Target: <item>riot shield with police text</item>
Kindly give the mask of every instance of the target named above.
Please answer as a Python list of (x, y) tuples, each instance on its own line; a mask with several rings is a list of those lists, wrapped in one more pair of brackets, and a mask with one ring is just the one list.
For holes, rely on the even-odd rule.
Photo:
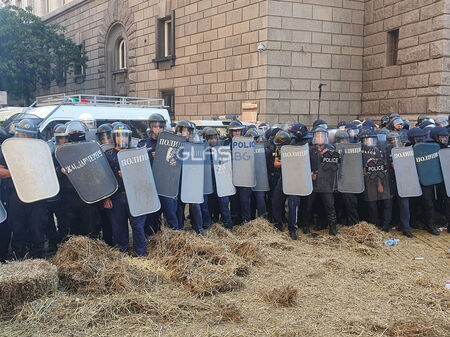
[(253, 187), (256, 185), (255, 168), (255, 153), (254, 155), (255, 142), (252, 137), (237, 136), (232, 138), (232, 147), (233, 163), (232, 167), (233, 171), (233, 184), (237, 187)]
[(118, 152), (118, 159), (127, 199), (130, 212), (132, 216), (136, 217), (147, 214), (153, 213), (159, 210), (161, 206), (157, 192), (152, 170), (147, 150), (146, 148), (135, 148), (131, 149), (125, 149)]
[(365, 183), (364, 197), (366, 201), (374, 201), (390, 199), (392, 196), (389, 171), (386, 155), (386, 153), (374, 146), (367, 146), (363, 145), (362, 148), (363, 162), (365, 173), (364, 179)]
[(311, 194), (313, 190), (313, 187), (311, 173), (311, 168), (308, 143), (300, 146), (292, 145), (286, 145), (281, 147), (281, 165), (282, 177), (283, 193), (287, 195), (307, 196)]
[(204, 162), (203, 158), (204, 150), (204, 143), (194, 143), (186, 142), (184, 145), (182, 167), (181, 190), (180, 198), (183, 203), (200, 204), (204, 202)]
[(338, 174), (338, 191), (342, 193), (356, 193), (354, 194), (362, 193), (364, 189), (363, 163), (361, 149), (361, 144), (359, 143), (344, 144), (338, 143), (336, 145), (336, 149), (341, 155), (341, 163)]
[(232, 157), (231, 150), (229, 146), (223, 145), (225, 146), (217, 146), (213, 148), (213, 154), (212, 154), (216, 187), (218, 197), (222, 197), (231, 196), (236, 193), (236, 189), (233, 184), (232, 165)]
[(413, 147), (416, 164), (419, 180), (422, 185), (427, 186), (441, 183), (443, 179), (441, 167), (439, 159), (439, 152), (440, 148), (438, 144), (434, 143), (418, 143)]
[(422, 190), (420, 185), (414, 157), (414, 152), (412, 147), (399, 147), (391, 149), (391, 155), (394, 167), (395, 176), (398, 195), (403, 198), (410, 197), (416, 197), (422, 195)]
[(97, 129), (88, 129), (86, 132), (85, 137), (86, 141), (97, 141), (97, 135), (96, 137)]
[(440, 162), (442, 170), (444, 181), (445, 184), (447, 197), (450, 197), (450, 148), (446, 148), (444, 149), (440, 149), (439, 154)]
[(251, 189), (254, 191), (261, 191), (265, 192), (270, 190), (268, 177), (265, 148), (263, 143), (255, 143), (255, 165), (256, 185)]
[(50, 198), (56, 196), (59, 191), (59, 186), (50, 149), (47, 143), (39, 139), (21, 138), (9, 138), (2, 143), (2, 151), (18, 196), (21, 201), (28, 203)]
[(80, 197), (84, 202), (89, 204), (97, 202), (110, 196), (116, 192), (118, 187), (117, 181), (106, 158), (98, 144), (95, 141), (89, 142), (69, 143), (58, 146), (55, 151), (55, 157), (63, 169)]
[(212, 164), (211, 149), (208, 144), (205, 144), (204, 163), (204, 182), (203, 184), (204, 188), (204, 192), (202, 192), (206, 195), (214, 193), (214, 190), (212, 172), (213, 169)]
[(330, 149), (319, 155), (319, 163), (316, 180), (313, 183), (314, 191), (316, 192), (331, 193), (337, 190), (337, 177), (338, 171), (340, 164), (340, 156), (339, 152)]
[(182, 162), (181, 160), (183, 148), (187, 138), (165, 131), (159, 133), (157, 144), (155, 151), (155, 156), (153, 162), (153, 172), (157, 189), (159, 195), (165, 197), (174, 198), (178, 196), (181, 173)]

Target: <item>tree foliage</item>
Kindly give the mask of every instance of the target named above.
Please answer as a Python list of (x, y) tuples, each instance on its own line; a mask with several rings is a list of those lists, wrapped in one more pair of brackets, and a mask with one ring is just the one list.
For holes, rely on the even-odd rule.
[(38, 17), (32, 14), (30, 8), (24, 10), (14, 6), (8, 6), (0, 9), (0, 90), (8, 91), (8, 94), (17, 99), (23, 100), (25, 104), (29, 104), (38, 86), (48, 87), (53, 80), (59, 82), (64, 80), (67, 73), (72, 73), (76, 67), (86, 66), (86, 55), (74, 42), (64, 36), (64, 28), (58, 25), (47, 25)]

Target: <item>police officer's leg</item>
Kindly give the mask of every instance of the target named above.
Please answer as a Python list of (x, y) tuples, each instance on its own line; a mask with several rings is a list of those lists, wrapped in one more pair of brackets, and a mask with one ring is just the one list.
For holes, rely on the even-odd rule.
[(433, 203), (434, 197), (434, 185), (427, 186), (421, 185), (422, 189), (422, 199), (423, 213), (425, 217), (424, 222), (425, 220), (425, 229), (434, 235), (438, 235), (441, 233), (437, 229), (434, 224), (434, 207)]
[(203, 222), (201, 209), (200, 204), (190, 204), (189, 207), (191, 214), (191, 223), (194, 230), (202, 235), (204, 235)]
[(410, 213), (409, 202), (409, 198), (404, 198), (397, 196), (396, 198), (399, 209), (400, 223), (401, 221), (403, 235), (404, 234), (409, 237), (413, 237), (411, 233), (410, 232)]
[(256, 218), (257, 210), (257, 206), (255, 198), (255, 192), (253, 192), (251, 193), (250, 210), (250, 215), (252, 220)]
[(0, 263), (5, 262), (8, 258), (8, 253), (11, 236), (11, 231), (8, 223), (8, 219), (1, 223), (0, 224)]
[(251, 188), (247, 187), (240, 187), (238, 188), (240, 203), (241, 215), (242, 221), (246, 222), (251, 221), (251, 196), (252, 192)]
[(171, 198), (160, 196), (160, 199), (162, 212), (170, 228), (177, 230), (179, 227), (177, 215), (177, 199), (175, 198)]
[(296, 235), (297, 228), (297, 224), (298, 216), (300, 205), (300, 197), (298, 196), (288, 196), (287, 198), (288, 202), (289, 212), (288, 229), (291, 237), (293, 240), (297, 240), (297, 233)]
[(47, 209), (48, 219), (45, 223), (45, 233), (47, 237), (49, 244), (49, 250), (52, 251), (56, 251), (58, 242), (58, 234), (56, 225), (55, 220), (55, 209), (56, 201), (52, 201), (47, 203)]
[(392, 210), (393, 200), (392, 198), (390, 199), (383, 200), (383, 220), (382, 229), (385, 231), (389, 231), (391, 225), (392, 217)]
[(285, 198), (282, 189), (282, 180), (281, 177), (275, 186), (272, 195), (272, 215), (274, 219), (275, 225), (276, 228), (281, 231), (282, 229), (282, 220), (283, 212), (285, 205)]
[(105, 211), (106, 211), (103, 207), (103, 205), (99, 205), (98, 210), (98, 216), (99, 218), (100, 226), (102, 233), (102, 240), (106, 243), (111, 246), (113, 245), (112, 236), (112, 229), (111, 224), (107, 215)]
[(145, 232), (144, 228), (147, 216), (145, 215), (137, 217), (133, 217), (130, 213), (129, 216), (130, 224), (132, 229), (133, 245), (133, 250), (137, 256), (146, 256), (146, 241)]
[(237, 187), (237, 193), (229, 197), (230, 201), (230, 210), (233, 223), (233, 225), (239, 225), (242, 221), (241, 215), (241, 211), (240, 206), (241, 208), (239, 197), (239, 187)]
[(200, 205), (202, 218), (203, 220), (203, 228), (206, 229), (210, 227), (212, 223), (211, 221), (211, 217), (208, 205), (208, 195), (204, 195), (204, 202)]
[(258, 213), (258, 217), (262, 217), (267, 218), (267, 210), (266, 206), (265, 195), (267, 193), (260, 191), (256, 192), (253, 192), (253, 193), (255, 200), (256, 206)]
[(27, 250), (27, 218), (28, 214), (27, 209), (27, 205), (21, 202), (15, 192), (12, 192), (9, 197), (8, 202), (8, 220), (12, 233), (11, 247), (14, 254), (16, 258), (21, 259), (25, 257)]
[(345, 193), (341, 193), (341, 199), (342, 199), (345, 210), (347, 220), (347, 224), (348, 226), (352, 226), (358, 223), (359, 223), (358, 204), (357, 194)]
[(378, 213), (378, 206), (377, 201), (366, 201), (367, 211), (367, 220), (368, 222), (373, 224), (379, 226), (381, 225), (379, 220)]
[(230, 202), (228, 197), (218, 197), (218, 204), (221, 216), (221, 219), (227, 229), (231, 230), (233, 226), (233, 224), (231, 214), (229, 207)]
[(129, 242), (128, 217), (128, 208), (125, 194), (119, 192), (110, 197), (112, 204), (112, 209), (106, 210), (110, 220), (112, 226), (113, 240), (113, 244), (119, 248), (123, 252), (128, 252)]
[(329, 233), (332, 235), (337, 235), (337, 220), (336, 211), (334, 205), (334, 198), (333, 193), (320, 193), (320, 196), (326, 213), (329, 229)]
[(48, 219), (48, 211), (46, 203), (43, 201), (39, 201), (26, 205), (29, 207), (28, 216), (28, 228), (31, 238), (31, 244), (30, 253), (31, 257), (36, 258), (40, 258), (44, 256), (45, 234), (46, 228), (48, 227), (47, 223)]
[(315, 203), (317, 198), (317, 194), (316, 192), (312, 192), (308, 197), (307, 199), (307, 203), (305, 213), (305, 223), (303, 228), (303, 232), (306, 234), (310, 232), (310, 227), (313, 223), (313, 212)]
[(180, 230), (184, 228), (184, 222), (185, 216), (184, 216), (186, 204), (181, 201), (181, 197), (179, 197), (177, 203), (177, 216), (178, 228), (176, 229), (180, 229)]
[(147, 236), (155, 235), (158, 231), (159, 233), (161, 222), (161, 210), (158, 210), (158, 211), (147, 215), (145, 227), (145, 232)]

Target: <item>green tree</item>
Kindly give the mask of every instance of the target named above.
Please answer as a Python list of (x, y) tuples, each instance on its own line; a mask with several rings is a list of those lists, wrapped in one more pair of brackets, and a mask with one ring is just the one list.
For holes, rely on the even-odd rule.
[(76, 67), (86, 66), (86, 54), (71, 40), (64, 36), (64, 28), (58, 25), (47, 25), (38, 17), (31, 13), (31, 7), (24, 10), (14, 6), (8, 6), (0, 9), (0, 91), (6, 91), (14, 98), (22, 101), (26, 105), (30, 103), (38, 86), (48, 87), (52, 81), (60, 81), (64, 79), (66, 73), (72, 73)]

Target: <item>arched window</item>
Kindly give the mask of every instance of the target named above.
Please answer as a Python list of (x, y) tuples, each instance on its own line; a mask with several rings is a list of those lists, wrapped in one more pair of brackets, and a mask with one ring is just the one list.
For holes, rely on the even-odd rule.
[(126, 41), (123, 39), (121, 39), (118, 45), (118, 61), (119, 69), (126, 69), (127, 67), (127, 50)]

